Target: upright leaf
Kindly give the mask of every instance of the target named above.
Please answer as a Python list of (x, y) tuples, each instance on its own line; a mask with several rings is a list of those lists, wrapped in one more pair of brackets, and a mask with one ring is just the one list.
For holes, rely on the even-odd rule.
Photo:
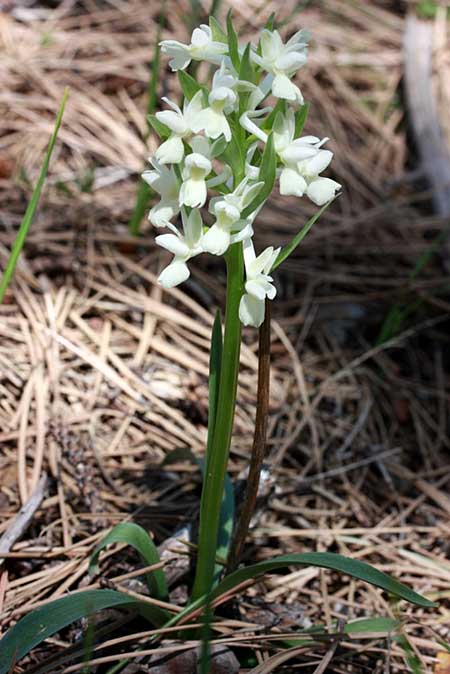
[(295, 114), (295, 133), (294, 138), (298, 138), (301, 135), (309, 113), (309, 103), (304, 103)]
[(227, 34), (229, 53), (230, 58), (234, 68), (238, 73), (240, 70), (240, 60), (237, 35), (234, 28), (232, 21), (232, 13), (231, 8), (227, 15)]
[[(98, 545), (91, 556), (90, 567), (90, 572), (98, 572), (98, 560), (100, 552), (107, 546), (114, 543), (125, 543), (137, 550), (146, 565), (151, 565), (159, 563), (160, 559), (158, 551), (148, 533), (140, 526), (134, 523), (128, 522), (124, 522), (115, 526)], [(145, 575), (150, 594), (154, 597), (164, 601), (168, 601), (168, 589), (163, 569), (157, 569)]]
[(240, 64), (239, 75), (239, 79), (245, 81), (254, 83), (254, 72), (253, 65), (250, 58), (251, 47), (251, 43), (248, 43), (243, 53), (242, 58)]
[(259, 181), (264, 182), (263, 186), (254, 199), (241, 213), (241, 218), (246, 218), (258, 208), (268, 197), (271, 193), (276, 179), (276, 157), (273, 137), (273, 133), (271, 132), (268, 137), (262, 157), (259, 172)]
[(50, 161), (62, 119), (69, 92), (66, 87), (56, 119), (54, 128), (41, 169), (38, 180), (34, 189), (29, 203), (22, 221), (4, 272), (0, 282), (0, 303), (2, 302), (6, 291), (11, 280), (28, 233), (38, 204), (49, 166)]
[(228, 42), (227, 35), (220, 24), (212, 14), (209, 18), (209, 28), (210, 26), (213, 41), (225, 43), (226, 44)]

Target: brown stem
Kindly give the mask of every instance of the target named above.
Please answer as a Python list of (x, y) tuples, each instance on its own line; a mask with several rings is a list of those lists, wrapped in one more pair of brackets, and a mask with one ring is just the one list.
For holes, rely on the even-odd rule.
[(265, 455), (268, 415), (270, 375), (270, 303), (266, 299), (265, 312), (265, 319), (259, 331), (257, 402), (254, 436), (248, 476), (245, 492), (228, 558), (227, 573), (232, 572), (238, 566), (248, 532), (251, 519), (255, 508), (262, 466)]

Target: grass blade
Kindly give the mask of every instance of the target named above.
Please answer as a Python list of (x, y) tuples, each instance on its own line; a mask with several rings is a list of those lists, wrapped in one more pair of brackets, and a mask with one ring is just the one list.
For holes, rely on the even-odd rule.
[(13, 670), (14, 665), (34, 647), (66, 626), (79, 619), (104, 609), (121, 606), (130, 608), (138, 606), (138, 602), (134, 601), (129, 597), (114, 590), (88, 590), (61, 598), (47, 604), (29, 613), (11, 628), (0, 641), (0, 674), (6, 674)]
[(338, 554), (337, 553), (308, 553), (284, 555), (240, 569), (227, 576), (212, 592), (212, 599), (228, 592), (241, 583), (249, 580), (256, 579), (269, 572), (289, 566), (316, 566), (320, 568), (326, 568), (337, 571), (366, 582), (384, 590), (388, 593), (422, 607), (435, 607), (436, 604), (413, 591), (406, 586), (384, 573), (364, 562), (348, 558)]
[(56, 119), (54, 128), (41, 169), (39, 177), (22, 221), (3, 275), (0, 284), (0, 303), (2, 302), (6, 291), (12, 278), (19, 257), (24, 245), (29, 230), (37, 207), (48, 170), (50, 161), (62, 119), (69, 92), (67, 87), (64, 92), (61, 104)]
[[(149, 535), (141, 526), (131, 522), (125, 522), (117, 525), (113, 528), (99, 544), (94, 551), (91, 557), (89, 571), (98, 573), (98, 559), (101, 551), (110, 544), (117, 543), (125, 543), (137, 550), (146, 565), (152, 565), (160, 562), (160, 557), (157, 549)], [(168, 589), (163, 569), (157, 569), (145, 575), (148, 587), (152, 596), (163, 601), (168, 601)]]

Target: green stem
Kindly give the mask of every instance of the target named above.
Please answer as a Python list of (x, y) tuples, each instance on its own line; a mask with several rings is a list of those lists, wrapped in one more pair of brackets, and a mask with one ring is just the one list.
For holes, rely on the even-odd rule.
[(224, 336), (217, 412), (210, 457), (207, 461), (207, 471), (204, 478), (201, 502), (197, 565), (191, 601), (195, 601), (211, 591), (216, 561), (216, 552), (223, 492), (232, 434), (236, 399), (241, 339), (241, 326), (239, 318), (239, 305), (243, 290), (243, 264), (242, 243), (231, 245), (226, 257), (227, 267), (227, 289)]

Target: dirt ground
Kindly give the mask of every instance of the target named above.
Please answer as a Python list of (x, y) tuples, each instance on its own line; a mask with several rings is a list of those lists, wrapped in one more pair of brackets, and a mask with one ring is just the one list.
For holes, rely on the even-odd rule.
[[(443, 643), (450, 640), (449, 308), (448, 247), (435, 241), (447, 223), (432, 213), (429, 190), (421, 177), (403, 94), (403, 34), (407, 3), (327, 0), (300, 3), (232, 0), (221, 4), (221, 18), (231, 6), (243, 39), (251, 39), (275, 10), (286, 34), (306, 25), (313, 33), (310, 66), (298, 76), (305, 98), (312, 103), (306, 131), (330, 138), (334, 176), (345, 188), (278, 276), (272, 328), (273, 363), (267, 468), (264, 485), (245, 554), (246, 562), (299, 551), (336, 551), (374, 564), (440, 604), (435, 611), (391, 603), (381, 592), (349, 578), (310, 568), (270, 576), (246, 592), (234, 614), (223, 614), (221, 643), (238, 633), (249, 658), (247, 672), (271, 655), (270, 636), (316, 624), (376, 615), (400, 617), (407, 642), (374, 634), (363, 640), (342, 638), (325, 670), (321, 664), (330, 644), (301, 653), (289, 663), (263, 670), (347, 673), (429, 672), (449, 674)], [(40, 2), (0, 2), (0, 265), (4, 264), (38, 173), (64, 87), (71, 91), (45, 190), (12, 286), (0, 311), (0, 537), (45, 473), (48, 477), (44, 498), (30, 525), (0, 564), (1, 632), (38, 605), (98, 582), (87, 575), (88, 557), (109, 526), (128, 519), (144, 525), (161, 544), (196, 519), (201, 479), (190, 463), (162, 464), (172, 450), (186, 446), (201, 455), (206, 439), (208, 343), (215, 307), (223, 305), (223, 270), (212, 260), (192, 266), (192, 278), (180, 288), (164, 291), (155, 281), (165, 257), (155, 247), (151, 227), (145, 220), (139, 240), (127, 233), (139, 175), (156, 144), (146, 127), (148, 68), (162, 11), (159, 3), (136, 0)], [(240, 488), (252, 441), (257, 371), (257, 333), (246, 331), (230, 472)], [(259, 246), (285, 244), (313, 211), (303, 201), (275, 196), (259, 217), (256, 240)], [(82, 635), (80, 622), (36, 648), (14, 671), (27, 672), (55, 656), (50, 672), (68, 671), (57, 659)], [(185, 40), (194, 5), (202, 18), (208, 3), (169, 0), (163, 35)], [(101, 577), (118, 580), (139, 564), (131, 551), (112, 548), (102, 558)], [(176, 80), (163, 63), (158, 94), (177, 96)], [(184, 601), (183, 578), (173, 588), (173, 603)], [(120, 653), (123, 648), (113, 644), (100, 655)], [(75, 652), (71, 664), (83, 661)]]

